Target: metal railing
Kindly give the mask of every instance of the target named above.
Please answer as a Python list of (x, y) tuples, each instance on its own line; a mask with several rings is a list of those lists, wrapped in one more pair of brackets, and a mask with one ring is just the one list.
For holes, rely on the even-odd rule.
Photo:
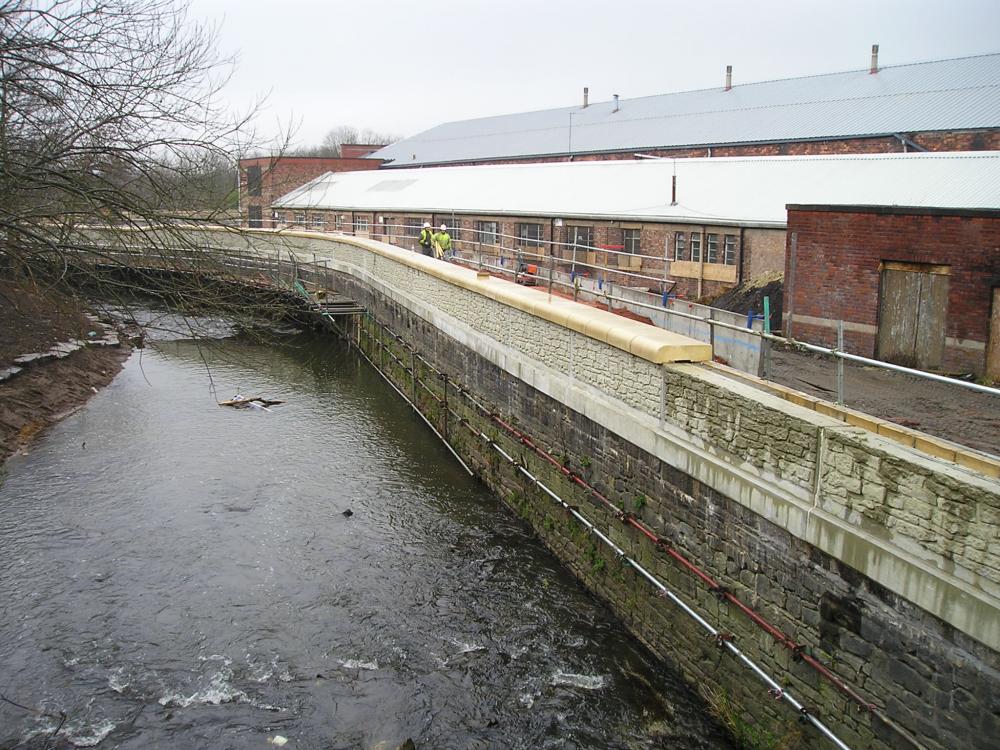
[[(613, 303), (661, 313), (707, 325), (712, 339), (716, 328), (740, 332), (760, 339), (762, 365), (758, 371), (750, 373), (771, 381), (770, 360), (770, 345), (777, 344), (834, 358), (837, 364), (837, 403), (842, 406), (846, 403), (844, 361), (850, 361), (994, 396), (1000, 396), (1000, 389), (972, 382), (853, 354), (844, 349), (841, 321), (837, 347), (827, 347), (781, 336), (770, 332), (669, 308), (668, 301), (677, 281), (667, 273), (672, 258), (668, 251), (656, 256), (597, 246), (546, 240), (529, 239), (497, 232), (486, 235), (493, 241), (483, 241), (483, 233), (476, 230), (449, 228), (453, 246), (447, 260), (510, 278), (517, 283), (547, 287), (549, 292), (578, 299), (581, 293), (592, 293), (611, 308)], [(419, 229), (399, 224), (372, 224), (373, 231), (358, 233), (348, 230), (335, 233), (374, 239), (417, 251)], [(649, 295), (658, 301), (644, 302), (614, 294), (616, 285), (634, 291), (634, 285), (658, 288), (658, 293)], [(664, 272), (655, 276), (630, 269), (637, 260), (640, 268), (645, 261), (662, 263)], [(601, 255), (619, 260), (616, 265), (597, 263)], [(581, 282), (591, 278), (596, 284), (596, 290), (585, 289)], [(622, 259), (628, 259), (628, 269), (622, 269)]]

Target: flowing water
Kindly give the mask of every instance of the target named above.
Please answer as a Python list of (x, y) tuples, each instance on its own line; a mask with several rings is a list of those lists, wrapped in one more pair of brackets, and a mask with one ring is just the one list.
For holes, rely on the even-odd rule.
[[(257, 748), (394, 748), (409, 737), (421, 748), (723, 748), (731, 745), (686, 688), (653, 660), (482, 485), (469, 478), (412, 412), (369, 367), (335, 339), (300, 334), (269, 343), (231, 338), (207, 346), (177, 339), (133, 355), (113, 384), (11, 461), (0, 494), (0, 693), (8, 702), (0, 702), (0, 747)], [(269, 411), (221, 409), (215, 403), (238, 392), (286, 400)]]

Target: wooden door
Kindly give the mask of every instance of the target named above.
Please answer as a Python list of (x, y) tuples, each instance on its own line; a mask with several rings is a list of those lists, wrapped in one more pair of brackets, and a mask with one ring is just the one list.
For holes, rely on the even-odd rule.
[(947, 315), (948, 291), (948, 267), (923, 264), (883, 263), (880, 282), (877, 352), (878, 359), (921, 369), (934, 369), (941, 366), (944, 351)]
[(994, 381), (1000, 381), (1000, 286), (992, 288), (992, 301), (989, 338), (987, 348), (985, 373), (987, 377)]

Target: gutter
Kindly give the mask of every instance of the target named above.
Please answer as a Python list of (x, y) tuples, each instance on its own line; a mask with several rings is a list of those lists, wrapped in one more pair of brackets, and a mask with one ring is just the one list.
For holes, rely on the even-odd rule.
[(320, 210), (340, 212), (355, 211), (370, 213), (397, 213), (406, 214), (451, 213), (462, 217), (491, 216), (533, 218), (544, 220), (558, 218), (594, 221), (624, 221), (635, 222), (688, 224), (702, 226), (706, 225), (724, 227), (742, 228), (787, 229), (787, 220), (778, 221), (725, 219), (716, 219), (712, 217), (666, 217), (661, 215), (605, 214), (565, 212), (549, 212), (545, 213), (509, 210), (498, 210), (494, 208), (476, 209), (472, 208), (459, 210), (447, 207), (383, 207), (298, 205), (273, 203), (271, 208), (285, 210)]
[[(592, 151), (554, 152), (523, 154), (482, 156), (446, 161), (426, 161), (404, 164), (392, 164), (396, 159), (387, 160), (379, 169), (404, 169), (422, 166), (435, 166), (476, 165), (486, 162), (506, 162), (521, 163), (539, 158), (564, 159), (570, 156), (589, 156), (655, 150), (673, 151), (687, 149), (709, 149), (733, 147), (789, 144), (800, 143), (814, 143), (828, 141), (842, 141), (856, 139), (895, 138), (914, 150), (926, 153), (930, 150), (920, 146), (900, 132), (879, 132), (877, 133), (851, 134), (828, 136), (818, 136), (772, 140), (677, 144), (667, 145), (623, 146), (619, 148), (596, 150)], [(920, 131), (930, 133), (965, 132), (972, 130), (988, 130), (989, 128), (966, 128), (937, 129)], [(668, 155), (652, 158), (681, 158)], [(733, 155), (736, 157), (753, 155)]]

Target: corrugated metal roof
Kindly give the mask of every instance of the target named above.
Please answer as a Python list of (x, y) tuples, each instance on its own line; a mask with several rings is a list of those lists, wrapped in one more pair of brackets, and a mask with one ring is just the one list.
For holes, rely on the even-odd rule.
[(391, 167), (529, 156), (725, 144), (838, 138), (912, 132), (1000, 127), (1000, 53), (981, 56), (887, 67), (872, 75), (866, 70), (739, 85), (728, 91), (718, 88), (620, 100), (619, 111), (609, 102), (445, 123), (376, 151), (372, 156), (392, 160)]
[[(443, 167), (408, 171), (405, 180), (388, 180), (385, 171), (329, 173), (276, 201), (274, 207), (292, 209), (370, 210), (391, 213), (443, 213), (614, 218), (777, 225), (786, 223), (786, 204), (886, 205), (952, 208), (1000, 208), (1000, 152), (938, 153), (877, 155), (782, 157), (707, 158)], [(671, 205), (672, 177), (677, 174), (677, 205)]]

